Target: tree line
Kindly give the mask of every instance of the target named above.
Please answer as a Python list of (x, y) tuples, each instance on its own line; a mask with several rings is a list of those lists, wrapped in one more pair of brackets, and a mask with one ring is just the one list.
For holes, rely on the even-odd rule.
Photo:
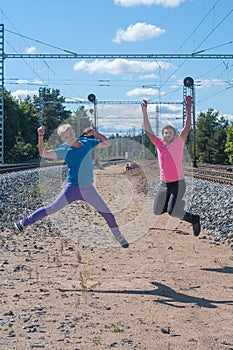
[[(64, 107), (65, 98), (60, 95), (60, 91), (57, 89), (43, 88), (41, 92), (41, 99), (37, 96), (29, 97), (22, 100), (12, 96), (11, 92), (5, 90), (4, 95), (4, 105), (5, 109), (4, 120), (4, 153), (5, 163), (11, 164), (28, 162), (38, 160), (37, 136), (36, 130), (38, 127), (41, 118), (46, 126), (45, 142), (51, 147), (55, 147), (59, 141), (54, 135), (54, 132), (61, 123), (67, 121), (72, 125), (79, 136), (86, 127), (92, 126), (92, 122), (87, 111), (81, 106), (74, 113)], [(227, 120), (216, 111), (211, 108), (204, 112), (200, 112), (196, 119), (195, 138), (195, 144), (193, 130), (191, 130), (187, 144), (192, 159), (195, 154), (197, 163), (222, 164), (233, 164), (233, 123)], [(129, 135), (122, 138), (130, 138), (140, 143), (143, 141), (145, 146), (153, 150), (153, 145), (151, 145), (147, 137), (141, 134), (135, 135)], [(41, 111), (41, 100), (43, 100), (43, 108)], [(112, 135), (111, 138), (115, 138), (119, 135)]]

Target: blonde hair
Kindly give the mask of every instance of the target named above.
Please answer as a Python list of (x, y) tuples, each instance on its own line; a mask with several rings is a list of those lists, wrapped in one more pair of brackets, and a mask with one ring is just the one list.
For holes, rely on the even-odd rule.
[(64, 124), (60, 126), (59, 127), (57, 130), (57, 134), (60, 136), (69, 129), (72, 129), (72, 126), (69, 124)]

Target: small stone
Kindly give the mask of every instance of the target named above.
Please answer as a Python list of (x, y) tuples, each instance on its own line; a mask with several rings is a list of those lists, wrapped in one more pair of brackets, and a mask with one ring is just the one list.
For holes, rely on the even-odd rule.
[(33, 328), (30, 328), (28, 332), (30, 333), (34, 333), (37, 332), (37, 328), (35, 327), (31, 327)]
[(9, 312), (4, 313), (4, 316), (14, 316), (14, 313), (11, 311), (7, 311)]
[(161, 332), (165, 334), (170, 334), (170, 328), (168, 327), (166, 328), (161, 328)]
[(127, 344), (131, 344), (134, 342), (132, 340), (128, 338), (125, 338), (121, 340), (121, 343), (124, 344), (129, 343)]

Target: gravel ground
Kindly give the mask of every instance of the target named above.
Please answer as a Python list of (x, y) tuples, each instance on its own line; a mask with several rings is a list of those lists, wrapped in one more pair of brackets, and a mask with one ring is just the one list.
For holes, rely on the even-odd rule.
[[(0, 183), (1, 187), (0, 218), (0, 232), (7, 228), (12, 230), (12, 223), (21, 217), (30, 213), (44, 203), (51, 202), (51, 198), (55, 198), (63, 185), (64, 175), (64, 167), (58, 166), (59, 167), (42, 168), (15, 173), (1, 175)], [(213, 235), (216, 243), (224, 243), (228, 244), (233, 248), (233, 187), (229, 185), (225, 185), (187, 177), (186, 180), (187, 185), (186, 196), (186, 209), (194, 213), (200, 213), (202, 224), (202, 228), (208, 235)], [(153, 195), (156, 191), (156, 188), (158, 184), (158, 180), (151, 185), (152, 189), (149, 193)], [(46, 181), (52, 178), (54, 179), (51, 187), (51, 179), (48, 186)]]

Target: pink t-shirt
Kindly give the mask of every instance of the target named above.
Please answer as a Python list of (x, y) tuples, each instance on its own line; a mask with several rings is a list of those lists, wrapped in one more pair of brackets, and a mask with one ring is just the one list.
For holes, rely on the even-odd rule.
[(164, 140), (156, 135), (153, 142), (157, 149), (158, 155), (158, 159), (160, 170), (160, 179), (166, 182), (171, 182), (178, 181), (184, 178), (184, 174), (182, 164), (183, 152), (184, 146), (184, 142), (180, 136), (176, 137), (173, 142), (167, 145), (164, 144)]

